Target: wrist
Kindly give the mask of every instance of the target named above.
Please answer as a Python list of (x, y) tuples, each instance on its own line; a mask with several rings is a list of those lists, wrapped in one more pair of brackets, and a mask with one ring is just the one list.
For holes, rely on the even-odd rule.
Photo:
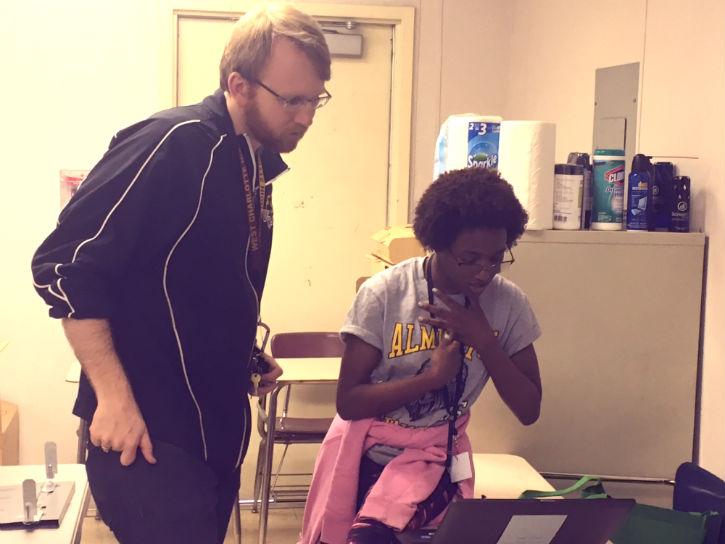
[(473, 346), (475, 350), (479, 355), (482, 360), (494, 350), (499, 350), (500, 346), (498, 342), (498, 338), (492, 333), (487, 333), (479, 336)]
[(433, 391), (442, 388), (447, 383), (438, 371), (434, 368), (429, 368), (428, 371), (424, 372), (417, 376), (425, 392)]
[(118, 384), (108, 388), (100, 387), (102, 388), (96, 387), (95, 391), (97, 399), (99, 405), (112, 405), (127, 408), (132, 408), (136, 406), (135, 399), (128, 384)]

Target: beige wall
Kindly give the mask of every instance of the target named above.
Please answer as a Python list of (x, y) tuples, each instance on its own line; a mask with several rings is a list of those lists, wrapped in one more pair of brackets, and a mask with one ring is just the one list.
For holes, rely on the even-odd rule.
[[(680, 165), (683, 173), (691, 176), (693, 185), (693, 228), (704, 231), (709, 236), (709, 247), (704, 328), (700, 458), (705, 467), (725, 475), (725, 396), (723, 392), (725, 381), (725, 306), (724, 302), (725, 254), (725, 190), (722, 185), (725, 175), (725, 4), (718, 0), (702, 0), (694, 4), (698, 9), (685, 9), (673, 0), (650, 0), (648, 9), (640, 135), (640, 149), (649, 153), (664, 155), (694, 156), (698, 159), (672, 159)], [(677, 296), (685, 297), (688, 293), (673, 295), (673, 312), (677, 310)]]
[[(588, 2), (520, 0), (432, 0), (352, 1), (348, 3), (415, 6), (416, 10), (416, 50), (413, 106), (412, 197), (414, 202), (431, 180), (433, 148), (440, 123), (448, 114), (466, 111), (555, 121), (558, 125), (557, 159), (562, 160), (568, 151), (591, 148), (595, 67), (643, 61), (640, 150), (644, 152), (698, 155), (687, 167), (696, 188), (694, 223), (711, 237), (704, 354), (702, 458), (706, 466), (725, 476), (725, 401), (719, 391), (725, 379), (725, 352), (720, 333), (723, 327), (723, 198), (723, 122), (725, 18), (721, 1), (701, 0), (695, 13), (675, 4), (674, 0), (594, 1)], [(239, 3), (231, 1), (129, 0), (123, 2), (12, 0), (4, 3), (0, 24), (0, 50), (11, 52), (1, 56), (6, 127), (0, 153), (3, 160), (3, 197), (0, 201), (0, 240), (4, 253), (0, 295), (5, 304), (0, 317), (0, 339), (12, 342), (0, 355), (0, 395), (21, 405), (21, 461), (39, 462), (44, 439), (57, 440), (63, 462), (74, 458), (74, 421), (68, 412), (75, 392), (62, 380), (72, 358), (57, 323), (45, 318), (46, 309), (31, 288), (28, 263), (34, 249), (52, 227), (58, 210), (57, 173), (60, 168), (88, 168), (97, 160), (115, 130), (171, 103), (171, 12), (172, 8), (234, 10)]]
[(32, 288), (29, 266), (32, 253), (54, 225), (59, 209), (58, 171), (62, 168), (89, 168), (100, 157), (115, 131), (160, 107), (158, 87), (161, 58), (157, 23), (163, 11), (154, 2), (110, 3), (81, 0), (58, 2), (13, 0), (3, 4), (0, 20), (0, 67), (3, 82), (0, 91), (6, 115), (0, 154), (2, 158), (2, 196), (0, 200), (0, 246), (3, 252), (2, 262), (0, 338), (11, 342), (0, 355), (0, 396), (19, 404), (21, 428), (21, 463), (42, 462), (43, 442), (50, 439), (59, 443), (59, 460), (67, 462), (75, 458), (75, 420), (70, 414), (75, 387), (63, 381), (72, 358), (58, 322), (47, 318), (47, 309)]
[[(671, 158), (693, 181), (692, 229), (707, 233), (709, 240), (709, 250), (703, 346), (703, 384), (702, 388), (700, 458), (705, 467), (725, 476), (725, 402), (722, 391), (725, 380), (725, 349), (722, 331), (725, 326), (724, 286), (725, 251), (723, 244), (725, 197), (722, 181), (725, 177), (725, 132), (723, 128), (725, 85), (725, 4), (718, 0), (704, 0), (686, 8), (672, 0), (621, 0), (610, 2), (588, 2), (516, 0), (513, 5), (509, 79), (504, 117), (512, 119), (535, 118), (557, 122), (557, 161), (563, 161), (570, 150), (591, 150), (594, 85), (594, 70), (599, 67), (635, 62), (641, 62), (640, 87), (640, 110), (637, 151), (648, 154), (677, 157), (693, 156), (699, 159)], [(673, 298), (672, 311), (677, 312), (677, 298), (688, 293), (662, 293)]]
[(572, 151), (590, 152), (592, 145), (595, 75), (596, 68), (642, 61), (644, 47), (645, 13), (646, 0), (624, 0), (573, 2), (569, 0), (549, 0), (542, 2), (531, 0), (517, 0), (513, 2), (512, 31), (510, 38), (510, 66), (507, 99), (503, 116), (510, 119), (534, 119), (555, 122), (557, 126), (556, 162), (565, 162), (568, 153)]

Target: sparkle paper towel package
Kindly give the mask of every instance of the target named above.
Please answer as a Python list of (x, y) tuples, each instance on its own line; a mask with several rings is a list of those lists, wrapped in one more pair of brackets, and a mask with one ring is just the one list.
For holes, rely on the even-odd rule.
[(496, 169), (498, 165), (499, 147), (499, 138), (501, 118), (497, 116), (489, 116), (473, 114), (456, 114), (448, 117), (441, 127), (436, 146), (434, 165), (434, 179), (444, 172), (469, 167), (482, 167)]
[(529, 215), (528, 230), (544, 230), (553, 228), (553, 203), (556, 124), (537, 121), (504, 121), (501, 117), (472, 114), (459, 114), (449, 116), (441, 127), (436, 145), (434, 167), (434, 179), (444, 172), (469, 167), (482, 167), (496, 169), (513, 187), (516, 195)]
[(498, 169), (502, 177), (511, 184), (517, 197), (529, 215), (527, 230), (545, 230), (553, 228), (553, 209), (556, 124), (538, 121), (502, 121), (501, 126), (499, 149), (499, 162)]

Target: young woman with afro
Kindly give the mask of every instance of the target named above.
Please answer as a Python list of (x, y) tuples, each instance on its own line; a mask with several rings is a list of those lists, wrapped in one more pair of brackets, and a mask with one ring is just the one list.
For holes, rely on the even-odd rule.
[(427, 256), (411, 258), (371, 277), (361, 286), (340, 332), (345, 342), (337, 394), (337, 415), (318, 456), (305, 515), (301, 542), (335, 544), (394, 543), (398, 532), (438, 524), (451, 500), (471, 497), (473, 489), (471, 447), (466, 432), (471, 407), (489, 380), (508, 407), (525, 426), (539, 418), (542, 390), (534, 342), (540, 335), (538, 323), (523, 291), (499, 273), (514, 263), (513, 248), (529, 219), (509, 184), (495, 172), (479, 167), (443, 173), (423, 194), (415, 210), (414, 233), (427, 251)]

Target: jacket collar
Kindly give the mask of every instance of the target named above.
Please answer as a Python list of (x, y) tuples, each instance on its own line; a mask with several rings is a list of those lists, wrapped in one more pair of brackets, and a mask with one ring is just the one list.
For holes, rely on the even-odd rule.
[[(234, 129), (232, 121), (226, 105), (226, 99), (223, 91), (219, 88), (216, 92), (204, 100), (205, 105), (220, 119), (221, 123), (220, 129), (225, 133), (229, 135), (231, 139), (237, 140), (239, 144), (246, 147), (245, 152), (245, 156), (252, 156), (252, 152), (247, 139), (242, 135), (236, 135)], [(290, 168), (284, 161), (279, 153), (264, 148), (260, 148), (260, 155), (266, 178), (266, 182), (270, 183)]]

